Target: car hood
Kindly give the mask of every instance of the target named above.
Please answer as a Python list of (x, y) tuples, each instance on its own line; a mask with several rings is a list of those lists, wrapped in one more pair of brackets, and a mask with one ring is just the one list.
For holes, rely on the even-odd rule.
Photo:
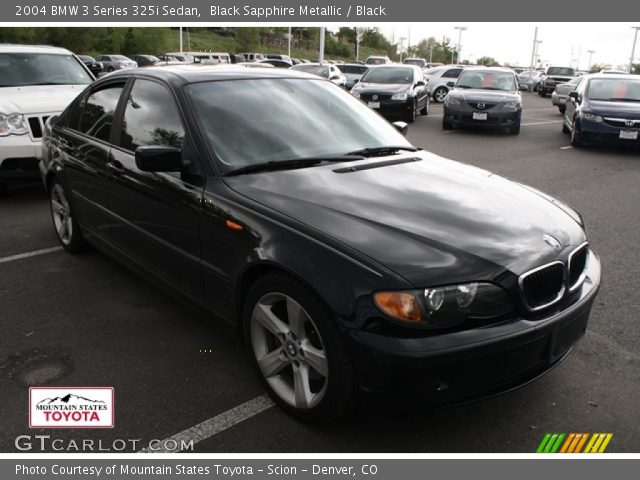
[(520, 95), (518, 93), (507, 91), (503, 91), (479, 89), (455, 89), (449, 92), (449, 96), (457, 98), (466, 101), (496, 103), (517, 101), (521, 99)]
[(0, 112), (6, 114), (19, 113), (23, 114), (50, 113), (56, 113), (60, 112), (81, 92), (86, 88), (86, 85), (41, 85), (35, 86), (8, 87), (0, 88)]
[(411, 84), (386, 84), (363, 82), (357, 83), (357, 91), (361, 93), (375, 92), (378, 93), (388, 93), (405, 92), (411, 88)]
[(640, 118), (640, 102), (601, 101), (589, 100), (588, 103), (588, 110), (592, 111), (597, 114), (606, 116), (611, 115), (623, 115), (627, 118), (632, 118), (636, 119)]
[[(489, 172), (423, 152), (410, 155), (376, 158), (344, 164), (331, 164), (303, 169), (271, 172), (229, 177), (225, 181), (238, 193), (280, 212), (355, 249), (396, 272), (416, 286), (421, 286), (495, 278), (503, 274), (506, 269), (518, 274), (556, 258), (562, 251), (584, 242), (584, 231), (577, 221), (551, 202), (549, 198)], [(550, 246), (542, 239), (543, 233), (555, 237), (561, 246), (558, 250)], [(407, 163), (387, 163), (407, 158)], [(352, 171), (362, 165), (370, 168)], [(348, 170), (342, 174), (334, 170)]]

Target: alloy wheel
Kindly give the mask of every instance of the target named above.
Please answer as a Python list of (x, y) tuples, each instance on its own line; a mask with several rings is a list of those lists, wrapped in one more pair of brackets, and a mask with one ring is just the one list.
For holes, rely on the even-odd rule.
[(329, 366), (325, 348), (318, 330), (311, 317), (296, 300), (282, 293), (271, 292), (264, 295), (256, 302), (250, 318), (250, 332), (253, 351), (260, 371), (275, 394), (289, 405), (302, 410), (312, 409), (322, 401), (327, 391), (329, 376)]
[(64, 245), (68, 245), (71, 243), (73, 236), (73, 222), (70, 205), (68, 201), (61, 185), (57, 183), (52, 187), (50, 198), (51, 209), (54, 225), (58, 236), (60, 240)]

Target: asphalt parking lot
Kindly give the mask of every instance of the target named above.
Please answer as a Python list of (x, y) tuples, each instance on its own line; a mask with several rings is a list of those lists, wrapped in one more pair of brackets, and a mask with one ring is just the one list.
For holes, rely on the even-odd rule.
[[(408, 137), (415, 145), (535, 187), (565, 201), (584, 214), (590, 243), (603, 259), (603, 286), (596, 301), (586, 336), (564, 363), (539, 380), (507, 395), (469, 405), (430, 412), (381, 407), (362, 409), (340, 424), (312, 427), (297, 422), (269, 404), (240, 342), (232, 334), (96, 251), (75, 257), (53, 248), (58, 245), (50, 220), (46, 196), (40, 187), (25, 188), (0, 201), (0, 398), (1, 452), (15, 452), (14, 439), (19, 435), (46, 434), (56, 438), (102, 440), (106, 446), (114, 439), (164, 439), (180, 433), (198, 440), (195, 452), (533, 452), (546, 432), (610, 432), (614, 435), (607, 452), (640, 452), (640, 352), (640, 296), (637, 289), (640, 272), (640, 230), (639, 213), (640, 157), (637, 151), (610, 148), (574, 149), (561, 131), (561, 116), (549, 100), (525, 92), (521, 135), (512, 137), (505, 132), (442, 131), (442, 106), (432, 104), (431, 113), (410, 126)], [(29, 430), (27, 402), (29, 385), (113, 386), (117, 400), (114, 430)]]

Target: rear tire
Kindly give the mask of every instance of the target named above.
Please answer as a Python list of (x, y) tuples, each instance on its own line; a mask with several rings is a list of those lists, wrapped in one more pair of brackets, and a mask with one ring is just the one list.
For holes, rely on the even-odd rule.
[(433, 95), (433, 99), (438, 103), (443, 103), (445, 98), (448, 93), (448, 89), (445, 87), (439, 87), (434, 91)]
[(64, 249), (69, 252), (74, 254), (83, 252), (88, 249), (88, 245), (84, 239), (77, 220), (74, 214), (69, 196), (67, 191), (57, 179), (54, 179), (49, 188), (49, 195), (51, 215), (55, 230), (59, 240)]
[(301, 282), (281, 272), (275, 272), (258, 279), (250, 289), (244, 302), (243, 323), (246, 342), (254, 366), (269, 394), (280, 407), (295, 418), (306, 422), (335, 421), (350, 413), (355, 408), (357, 397), (357, 383), (351, 359), (336, 325), (331, 311), (317, 295)]

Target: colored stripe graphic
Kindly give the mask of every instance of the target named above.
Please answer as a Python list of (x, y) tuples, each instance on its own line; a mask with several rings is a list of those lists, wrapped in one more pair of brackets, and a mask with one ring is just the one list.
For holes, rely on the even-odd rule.
[(546, 433), (538, 447), (535, 453), (604, 453), (613, 436), (612, 433), (574, 433), (567, 434), (561, 433)]

